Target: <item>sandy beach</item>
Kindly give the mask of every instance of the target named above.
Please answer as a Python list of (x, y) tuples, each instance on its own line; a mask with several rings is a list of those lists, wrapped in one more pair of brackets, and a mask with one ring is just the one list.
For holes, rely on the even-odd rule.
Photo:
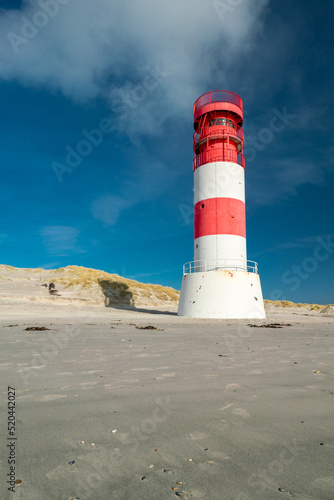
[[(161, 308), (141, 307), (135, 310), (129, 307), (62, 303), (32, 300), (3, 292), (0, 303), (1, 319), (1, 385), (2, 397), (1, 498), (27, 500), (143, 500), (182, 498), (224, 500), (294, 499), (303, 500), (332, 500), (334, 496), (334, 434), (333, 421), (334, 399), (333, 354), (334, 315), (304, 309), (267, 306), (267, 320), (199, 320), (176, 317), (176, 307)], [(8, 386), (15, 389), (15, 435), (10, 436), (7, 427)], [(15, 493), (8, 490), (9, 455), (10, 443), (15, 455)], [(261, 325), (284, 324), (278, 329)], [(32, 327), (47, 328), (40, 330), (26, 330)]]

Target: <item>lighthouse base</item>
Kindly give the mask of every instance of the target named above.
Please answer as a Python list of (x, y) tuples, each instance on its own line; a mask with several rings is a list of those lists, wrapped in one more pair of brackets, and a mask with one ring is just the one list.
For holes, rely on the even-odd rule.
[(195, 273), (184, 274), (182, 282), (178, 313), (179, 316), (203, 318), (249, 319), (254, 318), (265, 318), (265, 312), (259, 274), (243, 271), (231, 271), (225, 270), (221, 271), (193, 272)]

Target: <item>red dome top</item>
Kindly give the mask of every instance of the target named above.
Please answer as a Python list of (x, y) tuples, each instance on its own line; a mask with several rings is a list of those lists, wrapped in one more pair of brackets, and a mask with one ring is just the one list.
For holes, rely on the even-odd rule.
[(235, 113), (239, 118), (239, 125), (242, 126), (243, 120), (243, 106), (242, 99), (235, 93), (230, 91), (224, 90), (215, 90), (204, 94), (197, 99), (194, 105), (194, 122), (197, 122), (200, 116), (211, 111), (220, 110), (226, 110)]

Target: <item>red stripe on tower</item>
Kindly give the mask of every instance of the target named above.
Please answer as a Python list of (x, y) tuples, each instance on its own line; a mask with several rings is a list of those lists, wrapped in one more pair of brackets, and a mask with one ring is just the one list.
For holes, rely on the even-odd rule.
[(245, 212), (245, 204), (240, 200), (232, 198), (211, 198), (196, 203), (194, 209), (194, 225), (195, 239), (205, 236), (217, 234), (222, 235), (233, 235), (246, 237)]

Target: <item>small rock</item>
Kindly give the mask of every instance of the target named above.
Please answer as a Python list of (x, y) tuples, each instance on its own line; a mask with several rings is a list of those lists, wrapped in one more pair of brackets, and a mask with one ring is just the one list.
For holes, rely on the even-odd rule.
[(114, 429), (110, 432), (115, 433), (117, 432), (117, 429)]
[(85, 444), (85, 441), (80, 441), (80, 444), (83, 445)]
[(187, 459), (188, 462), (193, 462), (193, 460), (191, 459)]
[(160, 450), (157, 448), (153, 451), (158, 452)]
[(154, 466), (155, 465), (151, 464), (147, 467), (150, 468), (154, 468)]
[(181, 481), (177, 482), (177, 485), (182, 485), (183, 483), (184, 482)]
[(287, 490), (283, 488), (279, 488), (277, 489), (281, 492), (287, 492)]
[(148, 479), (146, 475), (145, 475), (141, 477), (141, 480), (147, 480)]
[(70, 460), (69, 465), (73, 465), (75, 462), (76, 461), (71, 461)]
[(91, 446), (95, 447), (95, 443), (90, 443)]

